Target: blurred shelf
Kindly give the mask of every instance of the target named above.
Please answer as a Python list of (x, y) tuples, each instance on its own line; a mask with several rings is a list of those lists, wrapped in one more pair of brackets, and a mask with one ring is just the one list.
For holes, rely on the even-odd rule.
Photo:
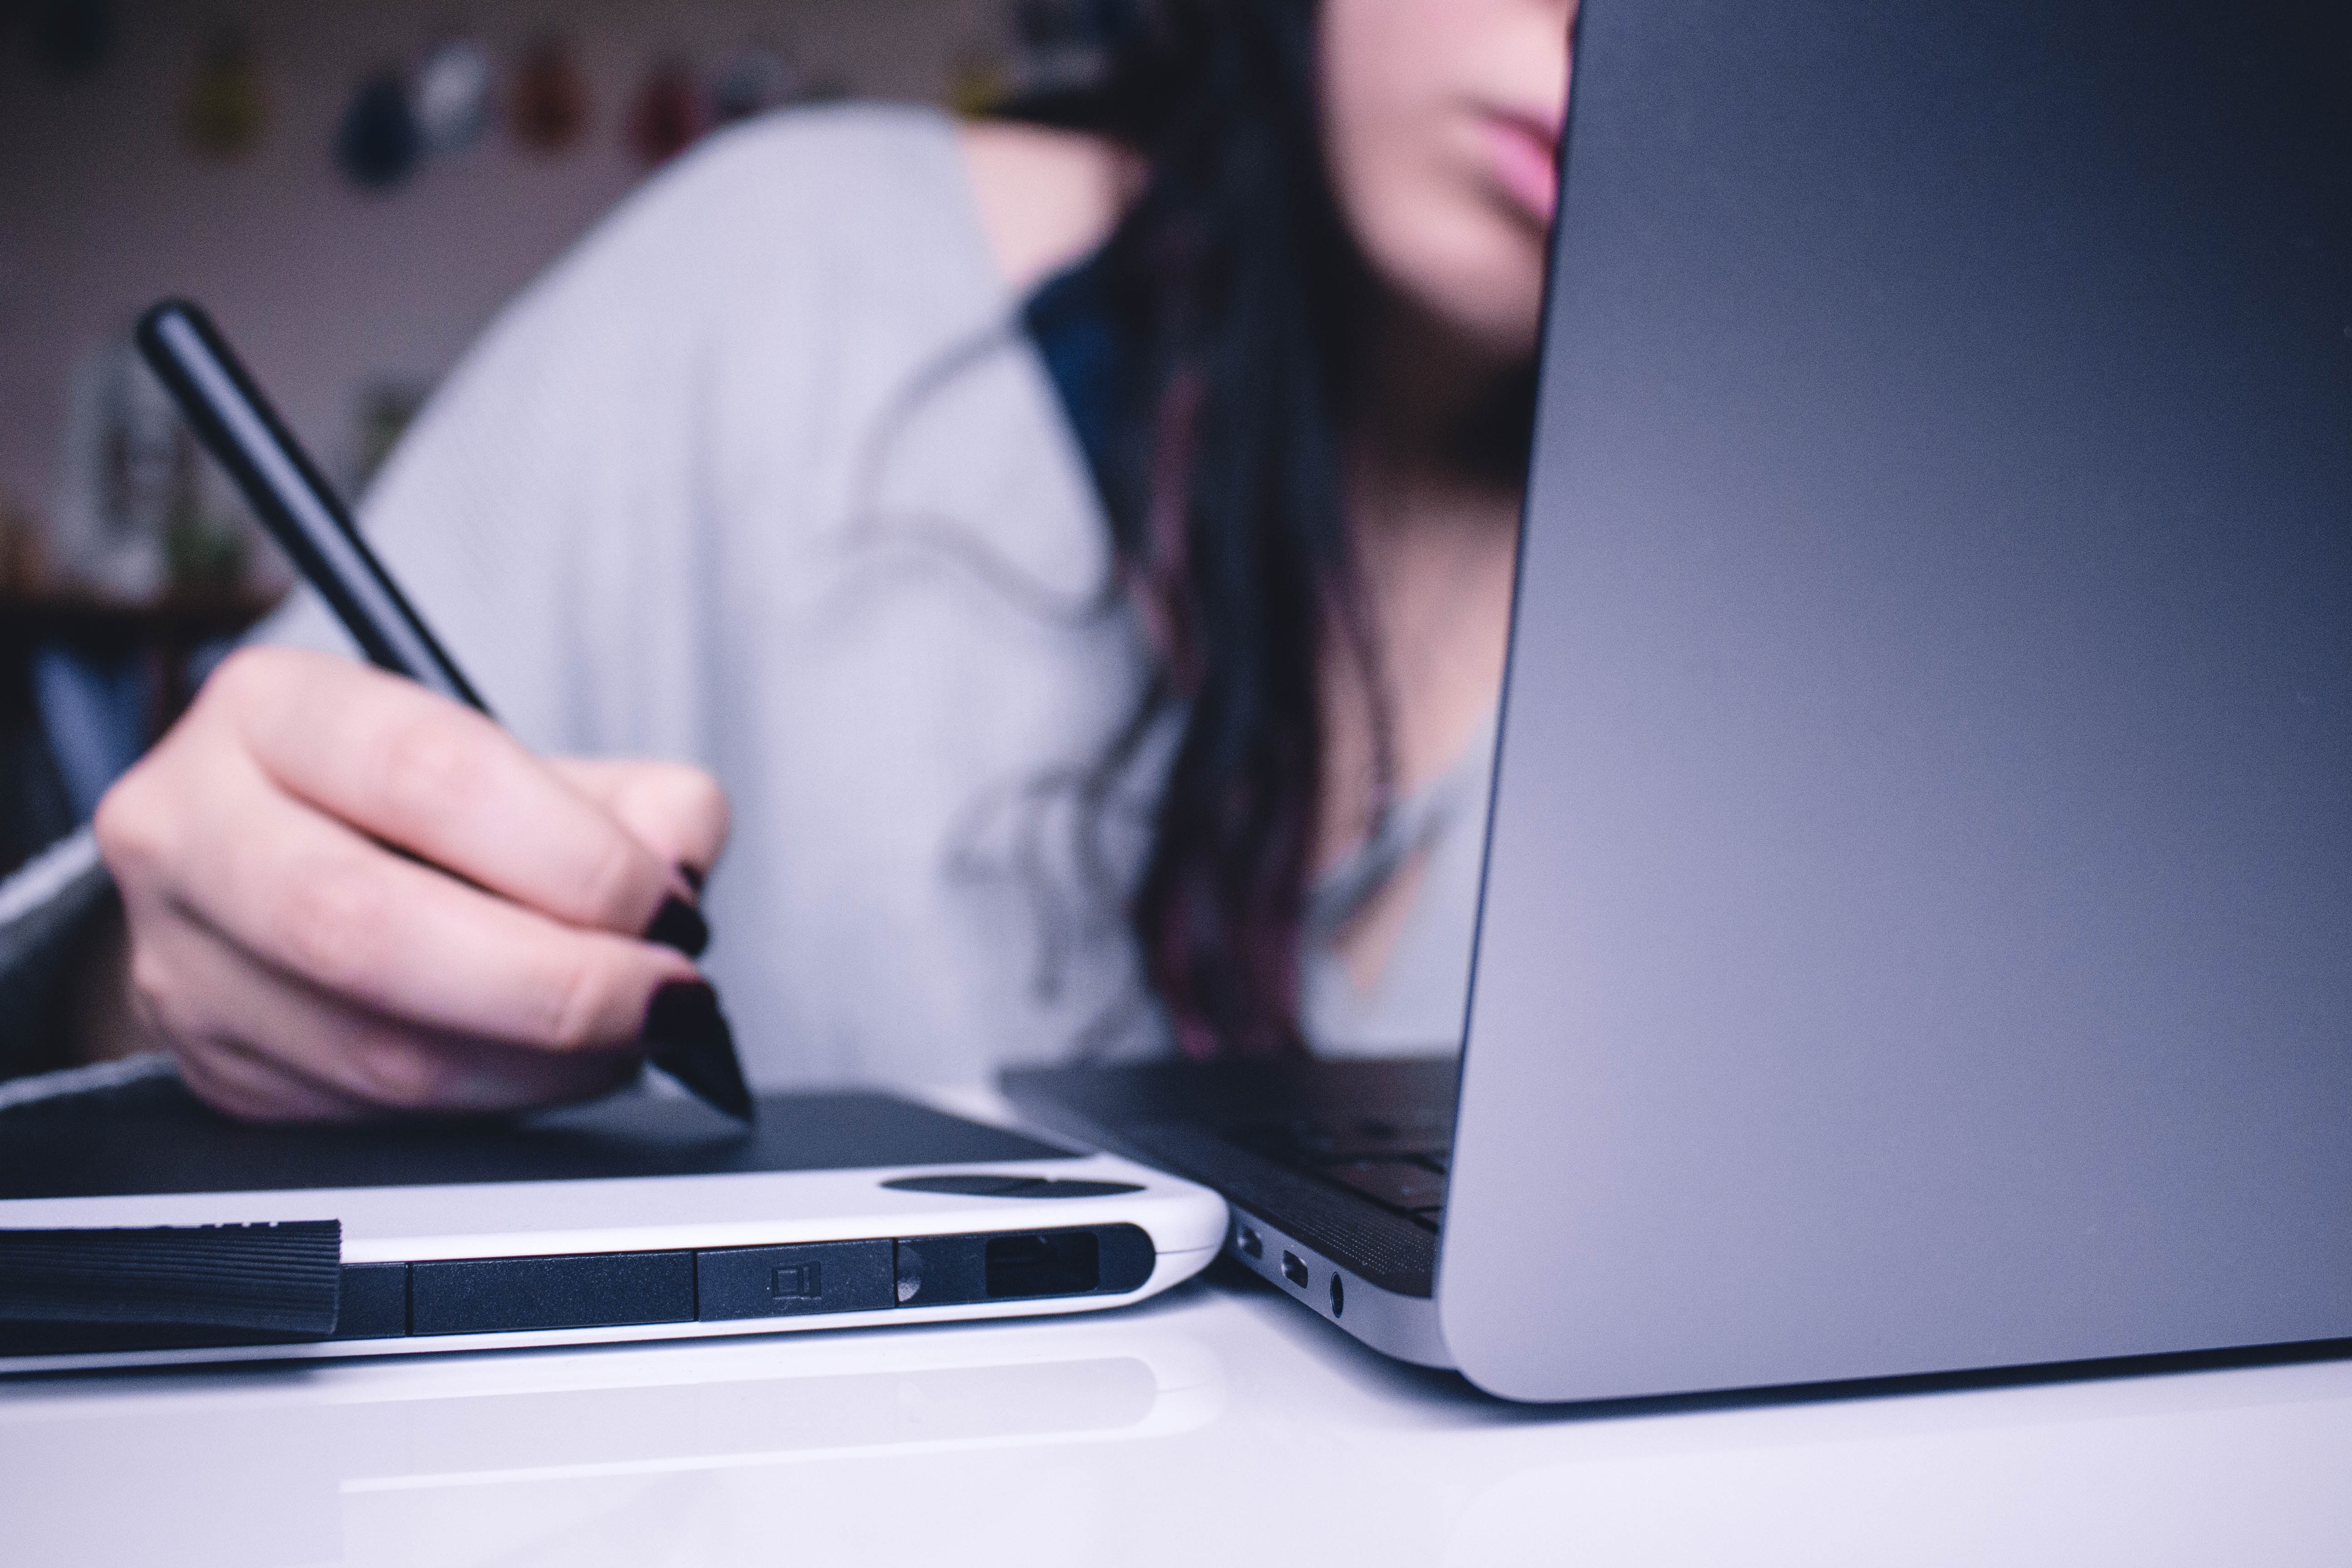
[(16, 649), (37, 644), (62, 644), (94, 653), (128, 652), (142, 648), (180, 649), (242, 634), (275, 607), (282, 595), (255, 592), (173, 594), (155, 600), (131, 601), (68, 592), (0, 593), (0, 644)]

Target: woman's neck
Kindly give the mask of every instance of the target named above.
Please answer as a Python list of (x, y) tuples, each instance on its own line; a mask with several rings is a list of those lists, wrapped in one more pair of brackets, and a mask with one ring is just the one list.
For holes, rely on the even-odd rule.
[[(1378, 663), (1368, 672), (1341, 638), (1325, 656), (1325, 786), (1319, 818), (1318, 868), (1335, 865), (1364, 839), (1393, 796), (1421, 789), (1453, 765), (1480, 729), (1498, 697), (1507, 646), (1526, 442), (1522, 370), (1477, 358), (1434, 324), (1399, 310), (1370, 336), (1360, 414), (1351, 423), (1346, 489), (1364, 616)], [(1340, 954), (1362, 984), (1377, 977), (1409, 902), (1419, 869), (1412, 865), (1339, 935)]]
[(1357, 466), (1370, 463), (1391, 479), (1408, 479), (1416, 487), (1515, 497), (1523, 479), (1533, 384), (1529, 363), (1504, 358), (1420, 305), (1378, 287), (1366, 311), (1348, 423)]

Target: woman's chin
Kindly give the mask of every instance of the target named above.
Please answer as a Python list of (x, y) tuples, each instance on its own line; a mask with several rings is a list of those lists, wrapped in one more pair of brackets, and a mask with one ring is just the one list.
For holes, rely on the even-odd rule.
[(1443, 324), (1467, 357), (1505, 367), (1521, 363), (1534, 353), (1541, 308), (1545, 254), (1543, 239), (1485, 202), (1449, 224), (1430, 226), (1411, 255), (1393, 258), (1382, 268), (1391, 287), (1412, 301), (1424, 316)]

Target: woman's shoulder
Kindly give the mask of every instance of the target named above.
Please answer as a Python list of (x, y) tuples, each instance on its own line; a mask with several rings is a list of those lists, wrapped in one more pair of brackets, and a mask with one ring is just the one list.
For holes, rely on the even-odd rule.
[(1102, 244), (1142, 181), (1143, 166), (1136, 155), (1102, 137), (1005, 121), (976, 121), (959, 126), (957, 135), (981, 226), (1000, 273), (1013, 291), (1021, 293)]
[(661, 215), (697, 210), (718, 216), (756, 219), (830, 208), (842, 215), (933, 210), (941, 190), (959, 193), (964, 179), (958, 123), (944, 112), (918, 105), (853, 102), (797, 108), (758, 117), (713, 134), (646, 183), (633, 201)]
[(560, 445), (599, 444), (617, 421), (651, 438), (667, 427), (686, 428), (714, 407), (776, 409), (825, 395), (838, 410), (842, 366), (886, 377), (1003, 317), (1008, 300), (978, 208), (956, 121), (941, 112), (911, 106), (846, 104), (782, 110), (716, 134), (637, 188), (511, 301), (466, 358), (440, 401), (535, 410), (535, 423)]
[(954, 121), (935, 110), (903, 105), (845, 104), (781, 111), (722, 132), (675, 162), (621, 204), (557, 270), (634, 273), (655, 269), (668, 298), (688, 305), (733, 283), (772, 288), (812, 268), (837, 278), (844, 258), (870, 261), (890, 256), (965, 272), (985, 266), (986, 255)]
[(892, 281), (920, 271), (933, 289), (985, 296), (994, 307), (1097, 246), (1107, 236), (1140, 178), (1135, 157), (1101, 138), (1005, 122), (963, 121), (919, 106), (864, 103), (803, 109), (766, 116), (711, 138), (635, 194), (574, 256), (583, 270), (645, 271), (723, 291), (730, 279), (760, 289), (789, 284), (795, 270), (815, 269), (838, 286), (847, 274)]

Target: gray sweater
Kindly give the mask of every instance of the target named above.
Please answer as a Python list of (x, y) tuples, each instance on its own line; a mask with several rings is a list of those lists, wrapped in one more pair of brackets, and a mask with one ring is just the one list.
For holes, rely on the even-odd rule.
[[(971, 1082), (1004, 1063), (1165, 1050), (1118, 909), (1141, 855), (1157, 768), (1150, 747), (1084, 855), (1071, 788), (1133, 706), (1148, 669), (1139, 630), (1111, 585), (1107, 529), (1074, 437), (986, 247), (950, 122), (927, 111), (859, 107), (780, 115), (719, 137), (630, 199), (511, 305), (444, 386), (366, 500), (362, 526), (504, 723), (538, 750), (679, 758), (712, 771), (729, 790), (736, 829), (705, 901), (717, 937), (707, 959), (758, 1082)], [(1484, 739), (1356, 858), (1324, 880), (1307, 955), (1307, 1026), (1323, 1050), (1444, 1047), (1459, 1034), (1490, 744)], [(1419, 849), (1431, 857), (1415, 909), (1377, 985), (1360, 990), (1331, 958), (1328, 934), (1400, 858)], [(263, 630), (274, 641), (347, 647), (321, 605), (303, 595)]]

